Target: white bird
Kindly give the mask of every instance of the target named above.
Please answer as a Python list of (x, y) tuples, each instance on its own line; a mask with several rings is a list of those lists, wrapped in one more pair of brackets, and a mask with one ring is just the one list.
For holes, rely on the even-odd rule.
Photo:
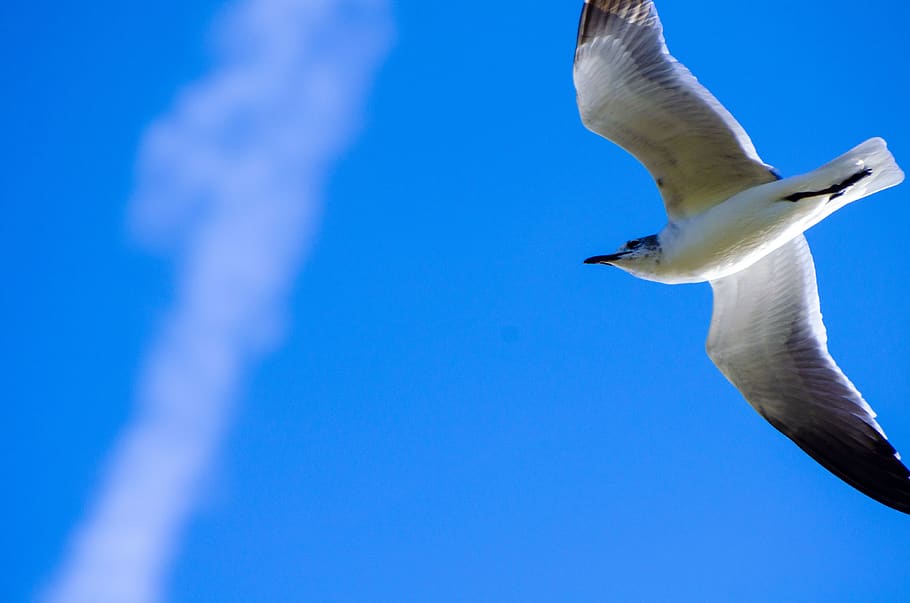
[(747, 134), (727, 110), (668, 52), (657, 12), (650, 0), (586, 0), (580, 19), (574, 67), (578, 106), (584, 126), (626, 149), (644, 164), (660, 188), (669, 222), (658, 234), (628, 241), (612, 254), (589, 258), (586, 263), (612, 265), (641, 278), (669, 284), (709, 281), (714, 292), (714, 309), (706, 347), (711, 360), (764, 418), (831, 472), (865, 494), (897, 510), (910, 514), (910, 474), (875, 419), (875, 413), (829, 355), (819, 304), (813, 259), (803, 232), (846, 204), (900, 183), (904, 176), (882, 139), (871, 139), (811, 173), (784, 179), (760, 158)]

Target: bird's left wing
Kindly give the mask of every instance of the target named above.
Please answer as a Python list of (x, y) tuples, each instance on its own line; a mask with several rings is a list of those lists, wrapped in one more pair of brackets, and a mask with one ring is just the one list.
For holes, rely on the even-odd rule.
[(876, 421), (875, 414), (854, 386), (838, 367), (828, 352), (826, 332), (821, 315), (813, 260), (806, 239), (801, 235), (742, 272), (711, 282), (714, 293), (714, 310), (706, 348), (711, 359), (762, 416), (830, 471), (865, 494), (897, 510), (910, 514), (910, 473)]
[(574, 77), (581, 120), (588, 128), (621, 146), (642, 162), (655, 179), (661, 191), (667, 213), (672, 220), (697, 214), (745, 189), (778, 179), (771, 167), (762, 162), (745, 130), (717, 100), (686, 68), (670, 55), (665, 44), (660, 21), (652, 0), (586, 0), (580, 19), (574, 66)]

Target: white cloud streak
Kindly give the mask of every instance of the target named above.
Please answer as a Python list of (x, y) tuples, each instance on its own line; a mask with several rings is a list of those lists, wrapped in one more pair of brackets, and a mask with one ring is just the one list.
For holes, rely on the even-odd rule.
[(211, 73), (180, 95), (173, 110), (150, 127), (141, 146), (136, 191), (131, 207), (134, 232), (142, 240), (174, 252), (178, 266), (174, 305), (150, 350), (137, 391), (136, 414), (114, 447), (101, 489), (73, 536), (62, 563), (39, 598), (48, 603), (150, 603), (163, 600), (168, 570), (176, 554), (182, 529), (192, 511), (229, 419), (231, 404), (256, 360), (278, 341), (289, 291), (313, 237), (321, 205), (321, 194), (333, 162), (356, 134), (369, 86), (390, 42), (391, 26), (387, 0), (248, 0), (230, 5), (215, 28), (218, 59)]

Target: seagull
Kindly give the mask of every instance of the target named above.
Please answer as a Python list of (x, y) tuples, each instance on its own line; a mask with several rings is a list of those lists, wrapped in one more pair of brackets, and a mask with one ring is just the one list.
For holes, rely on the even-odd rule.
[(586, 0), (581, 13), (574, 63), (574, 81), (582, 124), (628, 151), (646, 167), (660, 191), (669, 220), (658, 234), (626, 241), (615, 253), (588, 258), (584, 263), (611, 265), (643, 279), (670, 284), (709, 282), (713, 290), (713, 312), (706, 347), (708, 356), (758, 413), (833, 474), (871, 498), (910, 515), (910, 472), (886, 437), (871, 407), (830, 356), (819, 304), (814, 263), (804, 232), (846, 204), (901, 183), (904, 176), (882, 138), (873, 138), (810, 173), (786, 178), (762, 161), (745, 130), (724, 107), (667, 49), (657, 11), (651, 0)]

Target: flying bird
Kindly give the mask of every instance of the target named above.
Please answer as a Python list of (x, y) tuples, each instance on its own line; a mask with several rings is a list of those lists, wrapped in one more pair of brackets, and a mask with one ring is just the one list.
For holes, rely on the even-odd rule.
[(847, 204), (902, 182), (904, 175), (881, 138), (873, 138), (810, 173), (785, 178), (761, 159), (744, 129), (707, 89), (667, 50), (658, 13), (650, 0), (586, 0), (580, 17), (573, 76), (583, 125), (632, 153), (648, 170), (659, 188), (669, 221), (658, 234), (630, 240), (613, 253), (589, 258), (585, 263), (612, 265), (640, 278), (669, 284), (710, 282), (715, 304), (706, 346), (709, 357), (759, 414), (832, 473), (871, 498), (905, 513), (910, 513), (910, 473), (878, 424), (872, 409), (830, 356), (819, 304), (814, 262), (803, 232)]

